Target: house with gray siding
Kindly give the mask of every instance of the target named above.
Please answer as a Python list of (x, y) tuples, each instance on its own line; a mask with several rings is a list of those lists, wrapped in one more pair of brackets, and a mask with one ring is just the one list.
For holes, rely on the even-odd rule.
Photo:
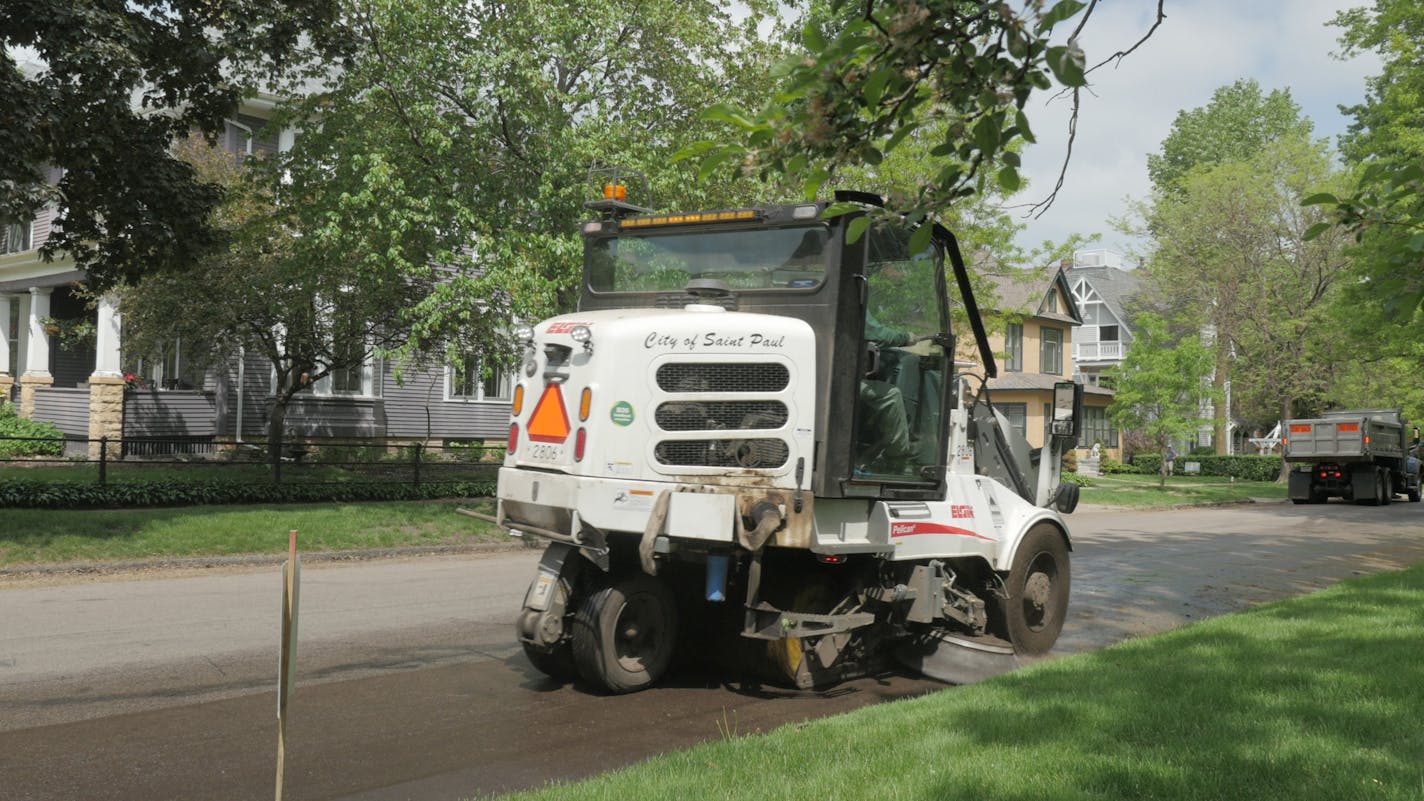
[(1121, 364), (1133, 342), (1134, 332), (1124, 308), (1125, 302), (1139, 289), (1139, 280), (1132, 271), (1123, 269), (1123, 260), (1120, 254), (1102, 249), (1077, 251), (1071, 264), (1065, 264), (1065, 275), (1074, 299), (1082, 313), (1083, 321), (1075, 336), (1073, 347), (1074, 361), (1077, 371), (1073, 377), (1088, 386), (1101, 386), (1104, 382), (1104, 374)]
[[(0, 392), (15, 403), (21, 416), (52, 422), (72, 440), (121, 439), (140, 446), (145, 439), (185, 440), (198, 444), (220, 440), (247, 441), (264, 438), (273, 401), (274, 375), (272, 364), (256, 354), (244, 353), (214, 367), (199, 368), (187, 362), (180, 342), (160, 358), (141, 360), (123, 352), (122, 312), (114, 298), (106, 296), (90, 302), (83, 288), (85, 276), (66, 255), (47, 262), (37, 252), (47, 241), (57, 209), (49, 208), (27, 221), (0, 221)], [(360, 369), (321, 379), (294, 399), (287, 410), (286, 431), (292, 437), (388, 438), (417, 441), (502, 441), (508, 434), (511, 378), (502, 376), (480, 381), (478, 369), (405, 369), (399, 382), (393, 365), (375, 358)], [(220, 141), (236, 160), (291, 147), (293, 131), (272, 131), (265, 121), (275, 105), (273, 97), (250, 99), (228, 123)], [(65, 330), (87, 323), (90, 337), (65, 336)]]

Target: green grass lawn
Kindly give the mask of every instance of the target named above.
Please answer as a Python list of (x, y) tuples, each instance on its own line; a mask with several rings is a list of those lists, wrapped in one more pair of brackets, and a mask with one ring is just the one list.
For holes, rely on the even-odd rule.
[(284, 553), (290, 529), (299, 530), (299, 546), (304, 552), (508, 541), (508, 535), (491, 524), (455, 513), (457, 506), (492, 513), (492, 502), (432, 501), (193, 507), (174, 509), (80, 510), (6, 509), (4, 526), (0, 528), (0, 567), (24, 564), (242, 554)]
[(1232, 481), (1228, 478), (1187, 476), (1176, 475), (1168, 478), (1165, 489), (1158, 489), (1159, 476), (1154, 475), (1115, 474), (1090, 478), (1093, 486), (1082, 488), (1081, 503), (1146, 508), (1153, 508), (1247, 501), (1253, 499), (1286, 500), (1286, 484), (1276, 482)]
[(779, 729), (768, 734), (719, 737), (718, 720), (707, 720), (710, 743), (577, 784), (555, 786), (509, 798), (545, 801), (568, 799), (726, 799), (1086, 801), (1239, 799), (1243, 801), (1354, 800), (1418, 801), (1424, 792), (1424, 575), (1424, 567), (1351, 581), (1317, 594), (1218, 619), (1089, 654), (1047, 662), (983, 683)]

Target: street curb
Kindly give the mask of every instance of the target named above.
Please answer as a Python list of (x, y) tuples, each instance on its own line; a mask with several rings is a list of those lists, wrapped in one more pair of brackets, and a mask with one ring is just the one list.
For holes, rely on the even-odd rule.
[[(286, 553), (219, 556), (204, 556), (127, 560), (107, 562), (73, 562), (0, 568), (0, 579), (30, 577), (74, 575), (101, 575), (147, 571), (211, 569), (215, 568), (278, 565), (285, 563)], [(415, 546), (358, 550), (301, 552), (303, 563), (351, 562), (410, 557), (427, 556), (492, 554), (526, 549), (533, 547), (525, 540), (512, 538), (509, 542), (482, 543), (465, 545)]]
[(1119, 511), (1126, 512), (1137, 511), (1141, 512), (1154, 511), (1176, 511), (1190, 509), (1226, 508), (1239, 506), (1258, 505), (1285, 505), (1289, 499), (1261, 498), (1248, 498), (1240, 501), (1226, 501), (1156, 506), (1123, 506), (1107, 504), (1097, 504), (1081, 503), (1074, 511), (1108, 512)]

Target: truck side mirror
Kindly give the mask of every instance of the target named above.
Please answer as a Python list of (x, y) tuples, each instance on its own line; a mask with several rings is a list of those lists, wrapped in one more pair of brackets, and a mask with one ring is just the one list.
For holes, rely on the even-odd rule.
[(1051, 424), (1051, 432), (1054, 437), (1076, 438), (1079, 433), (1082, 404), (1082, 385), (1071, 381), (1054, 383), (1053, 418)]

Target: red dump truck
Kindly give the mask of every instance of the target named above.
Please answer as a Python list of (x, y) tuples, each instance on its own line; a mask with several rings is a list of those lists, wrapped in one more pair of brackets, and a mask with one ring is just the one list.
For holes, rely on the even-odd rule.
[(1397, 410), (1345, 410), (1327, 413), (1321, 418), (1288, 420), (1284, 442), (1284, 459), (1293, 465), (1289, 474), (1288, 496), (1296, 504), (1321, 503), (1334, 496), (1362, 504), (1378, 505), (1391, 503), (1395, 495), (1404, 494), (1413, 503), (1421, 499), (1419, 462), (1413, 453), (1417, 430), (1407, 425)]

